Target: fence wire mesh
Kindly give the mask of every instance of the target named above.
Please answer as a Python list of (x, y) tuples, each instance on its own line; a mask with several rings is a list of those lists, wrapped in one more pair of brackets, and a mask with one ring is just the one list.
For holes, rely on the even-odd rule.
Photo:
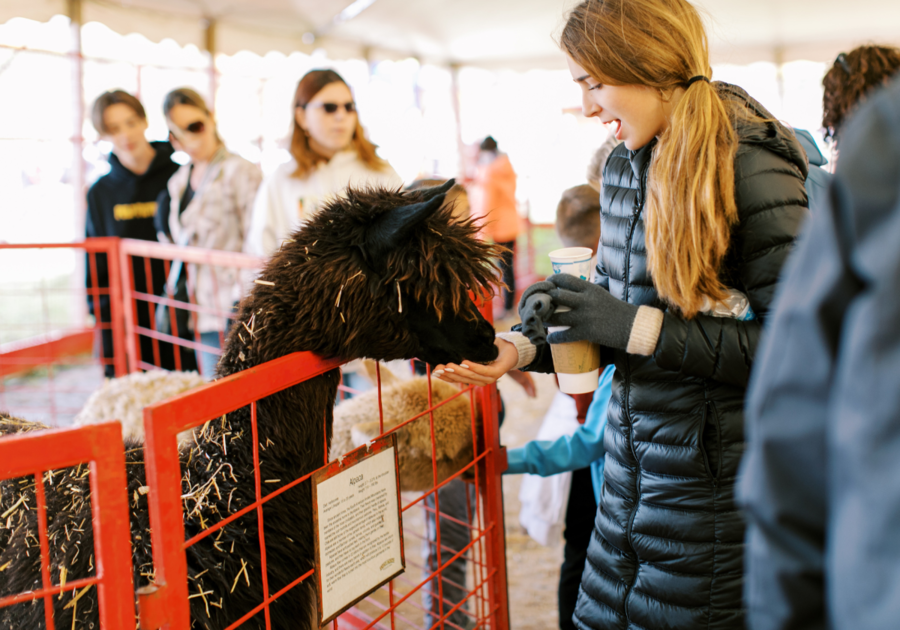
[[(468, 388), (435, 397), (429, 366), (416, 362), (391, 368), (404, 381), (418, 380), (428, 402), (402, 416), (385, 416), (384, 405), (395, 383), (385, 385), (380, 365), (366, 378), (366, 369), (300, 352), (235, 374), (144, 410), (145, 442), (143, 450), (153, 561), (135, 568), (142, 628), (190, 628), (191, 618), (215, 620), (214, 628), (284, 628), (278, 609), (299, 591), (313, 587), (316, 567), (303, 564), (310, 553), (286, 551), (278, 536), (285, 533), (282, 515), (296, 513), (283, 506), (309, 500), (309, 476), (328, 461), (333, 405), (367, 400), (378, 423), (366, 439), (417, 429), (426, 442), (428, 487), (402, 492), (401, 509), (408, 570), (365, 598), (331, 624), (336, 628), (508, 628), (502, 499), (499, 475), (503, 464), (497, 422), (498, 400), (495, 388)], [(76, 360), (102, 374), (108, 365), (114, 375), (144, 370), (199, 370), (208, 380), (234, 317), (233, 307), (263, 261), (249, 256), (129, 240), (91, 239), (82, 244), (65, 246), (83, 258), (84, 273), (66, 285), (73, 301), (82, 300), (80, 325), (60, 326), (61, 334), (79, 333), (83, 344), (77, 356), (42, 347), (29, 361), (49, 374)], [(274, 449), (266, 408), (279, 397), (334, 374), (342, 366), (337, 399), (323, 406), (308, 437), (318, 458), (291, 478), (269, 478), (265, 469)], [(453, 404), (465, 407), (469, 452), (451, 471), (442, 465), (441, 413)], [(311, 515), (307, 509), (305, 522), (288, 522), (301, 546), (310, 547)], [(85, 294), (98, 304), (106, 297), (111, 315), (95, 323), (85, 313), (89, 308)], [(25, 361), (8, 352), (0, 356), (0, 378), (4, 365), (22, 365)], [(103, 331), (109, 331), (114, 352), (108, 357), (101, 348)], [(46, 471), (52, 466), (35, 454), (34, 466)], [(97, 272), (105, 263), (110, 279), (105, 285)], [(179, 432), (194, 430), (189, 442), (179, 442)], [(6, 317), (0, 327), (9, 336), (13, 328)], [(34, 335), (23, 334), (7, 343), (21, 343)], [(242, 589), (246, 591), (242, 606), (233, 604)], [(208, 290), (197, 290), (200, 277)], [(481, 311), (490, 319), (489, 303)], [(49, 317), (44, 328), (55, 330)], [(401, 459), (401, 480), (407, 472)]]

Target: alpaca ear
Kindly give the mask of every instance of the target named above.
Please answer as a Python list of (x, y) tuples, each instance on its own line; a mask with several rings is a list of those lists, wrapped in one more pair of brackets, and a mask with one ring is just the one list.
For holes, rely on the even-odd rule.
[(425, 190), (425, 200), (417, 203), (395, 208), (383, 214), (366, 233), (365, 255), (366, 259), (377, 267), (382, 267), (379, 263), (388, 253), (398, 248), (413, 229), (432, 215), (443, 204), (447, 191), (455, 184), (453, 178), (441, 186)]
[(439, 186), (437, 186), (426, 188), (421, 191), (424, 196), (423, 201), (427, 201), (440, 194), (445, 195), (455, 184), (455, 179), (453, 177)]

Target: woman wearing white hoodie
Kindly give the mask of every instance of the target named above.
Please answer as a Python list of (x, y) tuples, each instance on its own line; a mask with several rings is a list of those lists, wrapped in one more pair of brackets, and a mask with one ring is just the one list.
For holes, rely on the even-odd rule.
[(293, 130), (290, 148), (292, 159), (265, 179), (257, 194), (249, 232), (245, 241), (245, 251), (254, 255), (269, 256), (275, 252), (285, 238), (327, 201), (350, 187), (376, 186), (399, 188), (403, 181), (388, 163), (376, 155), (376, 146), (367, 140), (359, 120), (351, 91), (340, 75), (331, 70), (311, 70), (301, 79), (295, 92)]

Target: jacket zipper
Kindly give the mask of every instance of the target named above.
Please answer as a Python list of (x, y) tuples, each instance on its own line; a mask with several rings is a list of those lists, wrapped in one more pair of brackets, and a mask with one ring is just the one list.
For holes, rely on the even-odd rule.
[[(635, 502), (628, 519), (626, 538), (637, 560), (637, 555), (633, 539), (633, 524), (640, 501), (641, 479), (639, 472), (640, 467), (634, 444), (634, 433), (630, 407), (630, 362), (626, 356), (624, 374), (626, 397), (624, 409), (628, 416), (630, 431), (629, 445), (635, 464)], [(638, 218), (641, 214), (644, 200), (648, 167), (645, 167), (641, 174), (636, 207), (633, 211), (628, 228), (628, 246), (626, 250), (624, 274), (624, 292), (623, 299), (627, 304), (630, 285), (630, 260), (633, 243), (634, 233)], [(626, 618), (630, 618), (628, 610), (628, 598), (637, 576), (637, 568), (636, 566), (634, 577), (627, 590), (623, 604), (625, 610)]]

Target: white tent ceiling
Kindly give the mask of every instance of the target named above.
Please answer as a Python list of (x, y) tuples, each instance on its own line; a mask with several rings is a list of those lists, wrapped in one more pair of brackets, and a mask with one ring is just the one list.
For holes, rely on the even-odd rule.
[[(331, 57), (392, 57), (412, 55), (433, 62), (516, 68), (565, 66), (553, 38), (573, 0), (319, 0), (82, 0), (82, 22), (97, 21), (120, 33), (139, 32), (155, 42), (168, 37), (183, 45), (191, 43), (203, 48), (206, 42), (206, 23), (215, 21), (215, 50), (231, 54), (243, 49), (262, 54), (274, 50), (286, 53), (324, 48)], [(759, 60), (830, 60), (838, 52), (866, 42), (900, 44), (900, 0), (792, 0), (697, 0), (697, 5), (706, 13), (710, 30), (713, 63), (746, 63)], [(71, 0), (0, 0), (0, 24), (15, 16), (45, 21), (55, 14), (66, 14)]]

